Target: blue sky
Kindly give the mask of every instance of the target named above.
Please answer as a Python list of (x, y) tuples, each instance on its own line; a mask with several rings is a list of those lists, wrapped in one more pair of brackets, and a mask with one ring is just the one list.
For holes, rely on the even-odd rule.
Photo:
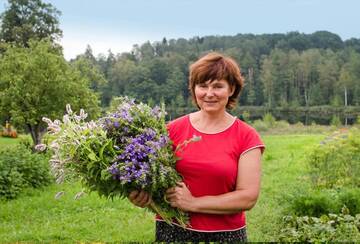
[[(160, 41), (164, 36), (168, 39), (181, 37), (188, 38), (195, 36), (214, 35), (235, 35), (239, 33), (252, 33), (256, 34), (271, 33), (286, 33), (292, 31), (297, 31), (308, 34), (320, 30), (326, 30), (338, 34), (344, 40), (354, 37), (360, 38), (359, 20), (360, 0), (354, 0), (207, 0), (75, 0), (42, 0), (50, 3), (62, 12), (60, 19), (60, 25), (64, 35), (61, 42), (64, 48), (64, 54), (67, 59), (72, 58), (79, 54), (84, 52), (87, 44), (91, 46), (95, 54), (106, 53), (110, 49), (115, 53), (130, 51), (134, 44), (139, 44), (149, 41)], [(0, 12), (3, 12), (7, 0), (0, 0)]]

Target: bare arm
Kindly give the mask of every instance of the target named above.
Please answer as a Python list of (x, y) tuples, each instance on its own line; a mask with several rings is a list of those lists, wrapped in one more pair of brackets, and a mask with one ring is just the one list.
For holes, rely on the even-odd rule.
[(180, 183), (176, 188), (170, 188), (167, 192), (167, 198), (172, 206), (182, 209), (184, 211), (215, 214), (229, 214), (251, 209), (255, 204), (259, 195), (261, 172), (261, 151), (258, 147), (249, 151), (240, 157), (238, 164), (238, 172), (237, 177), (236, 190), (231, 192), (215, 196), (193, 197), (184, 183)]

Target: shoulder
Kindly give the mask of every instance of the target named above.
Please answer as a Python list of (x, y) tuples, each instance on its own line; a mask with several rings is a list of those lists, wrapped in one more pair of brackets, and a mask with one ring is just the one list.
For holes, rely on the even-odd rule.
[(234, 126), (237, 132), (244, 136), (250, 134), (258, 134), (258, 132), (251, 126), (245, 122), (237, 118), (236, 119), (234, 123), (236, 125)]
[(167, 128), (170, 138), (172, 139), (176, 138), (182, 134), (189, 126), (189, 120), (188, 116), (189, 116), (188, 114), (178, 118), (167, 123)]
[(238, 142), (240, 147), (239, 150), (240, 154), (242, 154), (254, 148), (260, 148), (263, 153), (265, 146), (258, 132), (251, 126), (244, 122), (239, 119), (236, 119), (234, 128), (235, 128), (234, 134), (235, 133), (237, 134)]
[(167, 123), (167, 126), (168, 130), (171, 129), (176, 128), (176, 127), (185, 125), (189, 123), (188, 116), (189, 116), (188, 114), (183, 116), (182, 116), (171, 121)]

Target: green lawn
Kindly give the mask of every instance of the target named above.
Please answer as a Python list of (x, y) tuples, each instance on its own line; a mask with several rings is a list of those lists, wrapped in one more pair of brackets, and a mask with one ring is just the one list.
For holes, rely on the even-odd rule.
[(305, 187), (309, 187), (308, 183), (303, 180), (305, 173), (304, 158), (309, 150), (319, 143), (325, 136), (323, 135), (316, 134), (312, 135), (288, 135), (264, 136), (266, 147), (263, 159), (262, 176), (262, 183), (261, 194), (255, 207), (247, 213), (248, 234), (250, 241), (269, 241), (274, 242), (278, 241), (279, 222), (287, 206), (286, 197), (290, 194), (294, 193), (294, 188)]
[[(0, 202), (0, 241), (5, 242), (28, 241), (35, 242), (41, 241), (98, 242), (129, 241), (154, 241), (154, 220), (153, 215), (141, 209), (134, 207), (125, 199), (118, 199), (113, 201), (99, 198), (96, 194), (86, 195), (78, 200), (74, 200), (75, 194), (81, 190), (81, 186), (78, 184), (53, 185), (42, 190), (30, 190), (21, 195), (18, 199), (6, 202)], [(308, 150), (321, 141), (325, 135), (314, 134), (310, 135), (267, 135), (263, 137), (267, 147), (263, 162), (263, 174), (261, 195), (257, 204), (252, 210), (247, 213), (248, 233), (249, 241), (277, 241), (278, 225), (287, 203), (283, 200), (286, 195), (292, 193), (292, 189), (304, 184), (302, 180), (305, 171), (303, 160)], [(65, 191), (63, 197), (55, 200), (54, 195), (60, 191)], [(5, 142), (0, 139), (0, 147)]]
[(14, 145), (19, 142), (19, 138), (13, 139), (15, 138), (12, 138), (0, 137), (0, 148), (1, 148)]

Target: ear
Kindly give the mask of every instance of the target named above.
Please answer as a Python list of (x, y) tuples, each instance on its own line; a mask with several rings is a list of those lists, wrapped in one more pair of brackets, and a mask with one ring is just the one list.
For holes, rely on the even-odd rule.
[(230, 93), (229, 97), (230, 97), (234, 94), (235, 90), (235, 86), (231, 86), (233, 87), (230, 87)]

